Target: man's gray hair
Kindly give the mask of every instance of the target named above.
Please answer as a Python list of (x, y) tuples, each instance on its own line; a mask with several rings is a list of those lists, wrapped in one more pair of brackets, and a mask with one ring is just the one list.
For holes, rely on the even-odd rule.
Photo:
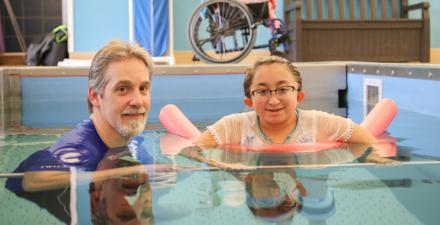
[[(149, 53), (145, 51), (142, 47), (137, 44), (133, 43), (128, 43), (118, 40), (113, 40), (108, 43), (101, 49), (97, 52), (92, 61), (91, 66), (89, 71), (88, 82), (88, 86), (102, 96), (105, 87), (108, 81), (108, 79), (105, 75), (108, 66), (111, 62), (123, 60), (131, 58), (136, 58), (140, 60), (144, 63), (148, 70), (150, 75), (150, 81), (153, 70), (153, 62)], [(89, 107), (89, 112), (92, 113), (92, 105), (90, 101), (88, 101)]]

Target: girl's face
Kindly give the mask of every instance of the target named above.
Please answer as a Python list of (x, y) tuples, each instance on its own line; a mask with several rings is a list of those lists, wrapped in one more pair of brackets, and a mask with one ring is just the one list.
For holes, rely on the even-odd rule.
[(288, 125), (297, 119), (295, 111), (298, 104), (304, 99), (304, 92), (298, 92), (299, 85), (296, 81), (286, 65), (278, 63), (273, 63), (271, 64), (263, 65), (259, 66), (255, 72), (250, 88), (251, 96), (250, 98), (245, 98), (244, 103), (255, 110), (259, 117), (260, 125), (265, 126), (271, 126)]

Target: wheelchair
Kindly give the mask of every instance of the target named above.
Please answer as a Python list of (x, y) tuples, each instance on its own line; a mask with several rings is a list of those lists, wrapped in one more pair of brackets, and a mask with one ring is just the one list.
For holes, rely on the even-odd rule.
[[(245, 4), (237, 0), (208, 0), (199, 5), (194, 11), (190, 19), (187, 32), (189, 41), (194, 53), (193, 62), (200, 59), (207, 63), (233, 63), (240, 62), (249, 54), (252, 49), (269, 48), (271, 55), (279, 55), (283, 56), (287, 53), (289, 41), (287, 30), (283, 21), (279, 19), (274, 19), (269, 17), (269, 5), (268, 1), (265, 2)], [(271, 37), (267, 44), (255, 46), (257, 29), (261, 24), (271, 30)], [(279, 51), (280, 47), (283, 51)]]

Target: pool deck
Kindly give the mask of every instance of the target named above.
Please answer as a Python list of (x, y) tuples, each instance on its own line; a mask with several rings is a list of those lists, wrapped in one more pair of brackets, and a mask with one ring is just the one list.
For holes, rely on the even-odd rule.
[[(369, 74), (374, 74), (388, 76), (405, 77), (427, 79), (440, 80), (440, 64), (405, 63), (384, 63), (345, 61), (336, 61), (334, 62), (305, 62), (293, 63), (298, 67), (311, 67), (327, 65), (346, 65), (348, 72), (359, 72)], [(196, 64), (192, 65), (154, 65), (154, 75), (202, 75), (217, 74), (243, 74), (245, 70), (251, 66), (250, 64)], [(0, 74), (15, 76), (85, 76), (88, 74), (89, 66), (74, 66), (52, 67), (0, 67)]]

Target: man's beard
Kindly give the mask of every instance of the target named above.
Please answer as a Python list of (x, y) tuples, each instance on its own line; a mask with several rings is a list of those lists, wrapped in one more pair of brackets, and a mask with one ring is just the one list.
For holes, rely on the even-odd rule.
[(123, 124), (119, 127), (119, 132), (122, 136), (127, 137), (133, 137), (140, 134), (144, 130), (146, 123), (146, 119), (142, 119), (144, 120), (130, 120), (127, 125)]
[(129, 120), (127, 124), (124, 124), (121, 120), (121, 125), (120, 125), (118, 130), (119, 132), (122, 136), (130, 138), (140, 134), (141, 133), (142, 133), (145, 127), (147, 118), (147, 109), (146, 111), (144, 107), (140, 109), (132, 109), (124, 110), (123, 115), (126, 114), (136, 114), (141, 113), (145, 114), (143, 119)]

